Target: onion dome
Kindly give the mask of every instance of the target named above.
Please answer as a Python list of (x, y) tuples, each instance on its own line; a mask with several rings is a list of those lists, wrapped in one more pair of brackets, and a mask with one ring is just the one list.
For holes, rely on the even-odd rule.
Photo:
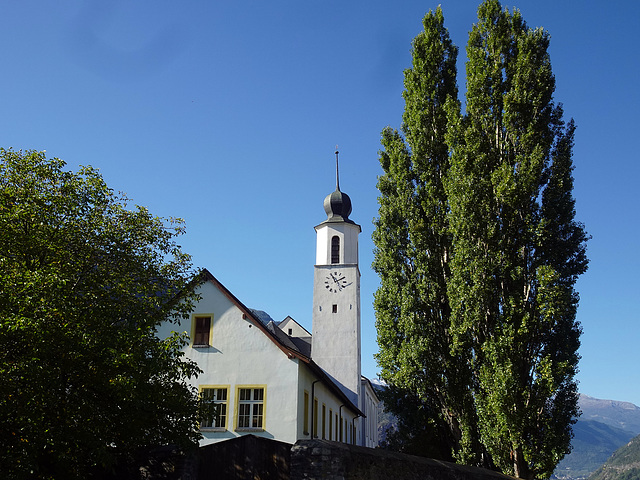
[(352, 206), (350, 198), (347, 194), (342, 192), (338, 188), (324, 199), (324, 209), (327, 215), (327, 221), (335, 222), (336, 221), (349, 221), (348, 217), (352, 210)]
[(338, 161), (338, 155), (339, 153), (336, 148), (336, 190), (327, 196), (324, 201), (324, 209), (327, 215), (327, 220), (324, 222), (340, 222), (355, 223), (348, 218), (352, 210), (352, 206), (350, 198), (347, 194), (340, 191), (339, 184)]

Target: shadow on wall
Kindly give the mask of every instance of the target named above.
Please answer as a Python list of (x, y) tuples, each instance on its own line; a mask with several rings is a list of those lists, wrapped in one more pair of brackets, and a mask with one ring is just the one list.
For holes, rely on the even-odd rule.
[(185, 456), (169, 448), (156, 451), (145, 460), (136, 471), (130, 469), (129, 475), (97, 476), (101, 480), (210, 480), (219, 479), (232, 480), (302, 480), (338, 478), (344, 480), (420, 480), (424, 479), (441, 480), (514, 480), (513, 478), (496, 472), (383, 450), (357, 446), (324, 440), (302, 440), (293, 445), (252, 435), (244, 436), (200, 447), (195, 453)]
[(290, 480), (291, 444), (252, 435), (245, 435), (233, 439), (204, 446), (198, 450), (197, 477), (181, 480), (201, 480), (218, 479), (241, 480)]

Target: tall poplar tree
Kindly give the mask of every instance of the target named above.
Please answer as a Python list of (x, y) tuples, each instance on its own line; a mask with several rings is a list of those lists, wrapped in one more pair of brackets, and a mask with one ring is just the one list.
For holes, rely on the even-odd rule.
[(382, 371), (382, 377), (391, 385), (384, 395), (387, 408), (399, 416), (401, 433), (412, 438), (412, 442), (404, 442), (405, 451), (453, 460), (453, 455), (468, 455), (472, 450), (468, 445), (472, 436), (467, 430), (469, 423), (461, 416), (473, 410), (462, 406), (470, 401), (467, 387), (470, 372), (451, 352), (451, 337), (448, 330), (450, 311), (447, 290), (451, 245), (447, 215), (448, 208), (443, 181), (449, 168), (448, 146), (445, 140), (447, 128), (447, 110), (459, 111), (456, 71), (457, 48), (452, 43), (444, 24), (442, 11), (439, 6), (435, 12), (429, 12), (423, 19), (424, 31), (413, 40), (413, 67), (405, 71), (405, 109), (401, 134), (390, 128), (383, 130), (380, 161), (385, 173), (379, 178), (380, 206), (374, 237), (376, 248), (373, 268), (380, 275), (381, 285), (375, 296), (376, 320), (380, 350), (377, 359)]
[[(498, 0), (487, 0), (478, 8), (478, 21), (470, 33), (468, 45), (466, 113), (456, 107), (454, 86), (445, 107), (432, 101), (445, 85), (439, 64), (430, 61), (434, 50), (413, 48), (413, 73), (405, 73), (404, 138), (385, 129), (380, 157), (385, 174), (380, 179), (380, 216), (376, 223), (374, 267), (382, 279), (375, 303), (379, 335), (381, 375), (397, 393), (399, 384), (410, 398), (418, 397), (441, 417), (454, 411), (460, 434), (449, 437), (458, 460), (497, 468), (520, 478), (547, 478), (570, 447), (571, 427), (578, 412), (575, 374), (577, 369), (580, 328), (576, 320), (578, 296), (574, 288), (577, 277), (587, 269), (585, 228), (575, 220), (572, 171), (573, 122), (563, 123), (561, 107), (552, 101), (555, 85), (548, 52), (549, 35), (541, 29), (529, 29), (518, 11), (503, 10)], [(431, 114), (441, 122), (443, 110), (448, 114), (441, 126), (446, 133), (439, 138), (424, 120)], [(422, 182), (419, 165), (440, 174), (438, 182)], [(418, 91), (407, 80), (419, 76), (428, 79)], [(448, 153), (425, 147), (436, 139)]]

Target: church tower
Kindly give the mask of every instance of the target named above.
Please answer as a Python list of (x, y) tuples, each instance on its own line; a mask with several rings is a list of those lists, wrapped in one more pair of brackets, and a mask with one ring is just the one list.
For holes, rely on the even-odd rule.
[(358, 405), (361, 381), (361, 324), (360, 301), (360, 273), (358, 263), (358, 236), (361, 231), (361, 227), (348, 218), (352, 208), (349, 196), (340, 191), (338, 171), (338, 151), (336, 151), (336, 190), (325, 198), (323, 205), (328, 218), (315, 227), (317, 239), (316, 250), (316, 263), (314, 267), (314, 282), (312, 326), (312, 358), (326, 373), (332, 377), (354, 404)]

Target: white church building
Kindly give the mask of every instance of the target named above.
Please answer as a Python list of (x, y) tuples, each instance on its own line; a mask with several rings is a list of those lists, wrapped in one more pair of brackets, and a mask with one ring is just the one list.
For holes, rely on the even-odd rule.
[(379, 401), (369, 381), (361, 375), (361, 335), (360, 274), (358, 262), (358, 236), (362, 228), (348, 218), (352, 210), (350, 197), (341, 191), (336, 178), (336, 190), (325, 198), (324, 203), (327, 219), (315, 227), (317, 237), (313, 292), (312, 335), (290, 316), (279, 322), (273, 321), (266, 313), (248, 308), (208, 271), (203, 271), (205, 281), (198, 288), (201, 297), (190, 318), (179, 325), (166, 323), (160, 327), (159, 335), (168, 336), (171, 331), (187, 331), (190, 339), (184, 355), (196, 362), (203, 371), (193, 382), (202, 396), (215, 403), (218, 414), (201, 422), (202, 445), (250, 434), (294, 444), (298, 440), (316, 438), (374, 447), (378, 444), (377, 426)]

